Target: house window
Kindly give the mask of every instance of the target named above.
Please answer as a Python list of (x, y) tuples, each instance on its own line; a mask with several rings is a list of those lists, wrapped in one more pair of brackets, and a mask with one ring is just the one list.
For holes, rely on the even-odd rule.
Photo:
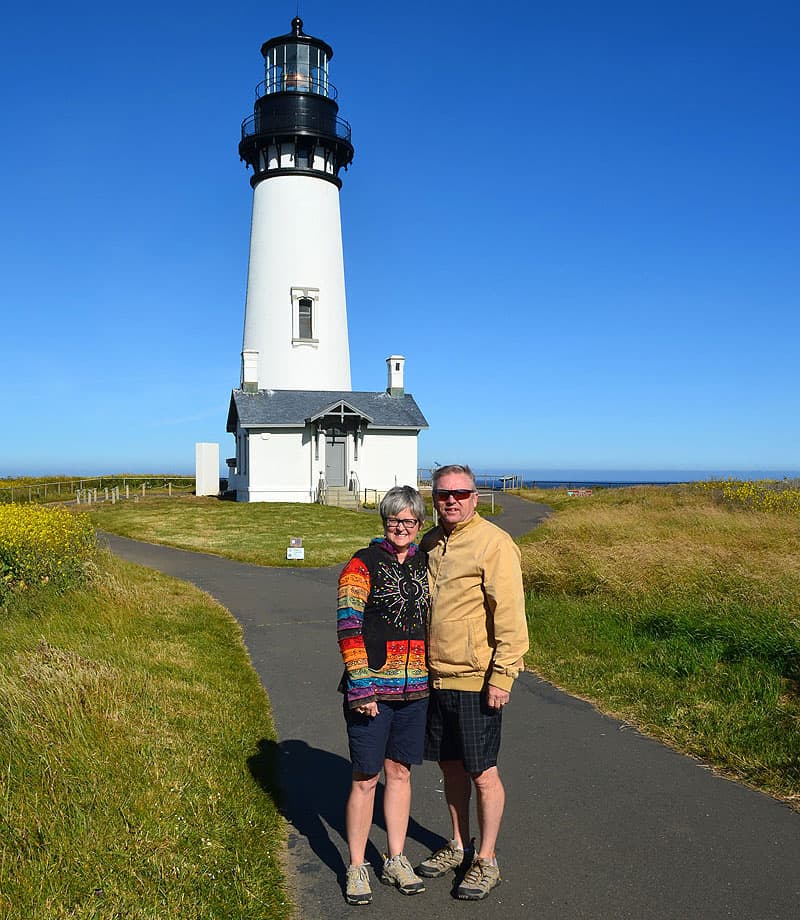
[(292, 311), (292, 338), (293, 344), (318, 344), (317, 334), (319, 289), (313, 288), (306, 288), (292, 287), (291, 291)]

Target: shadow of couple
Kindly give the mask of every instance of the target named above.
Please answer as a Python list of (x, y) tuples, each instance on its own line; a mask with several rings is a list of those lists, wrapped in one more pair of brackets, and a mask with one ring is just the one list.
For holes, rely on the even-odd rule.
[[(315, 748), (301, 740), (273, 741), (262, 738), (257, 745), (257, 752), (247, 760), (250, 773), (261, 788), (272, 797), (283, 815), (299, 833), (305, 837), (317, 858), (341, 879), (345, 876), (346, 865), (328, 830), (330, 828), (346, 841), (345, 806), (351, 783), (352, 767), (348, 760), (331, 752)], [(423, 827), (411, 817), (407, 836), (419, 842), (431, 852), (447, 842), (443, 837)], [(385, 830), (383, 815), (383, 783), (379, 781), (375, 800), (374, 823)], [(378, 871), (383, 861), (382, 853), (369, 840), (365, 858)]]

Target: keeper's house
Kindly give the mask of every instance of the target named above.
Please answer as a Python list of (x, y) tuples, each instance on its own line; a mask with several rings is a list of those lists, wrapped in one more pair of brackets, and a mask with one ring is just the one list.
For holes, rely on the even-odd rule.
[(383, 392), (332, 391), (241, 389), (232, 392), (227, 428), (235, 437), (237, 457), (230, 461), (229, 490), (235, 492), (238, 501), (279, 501), (308, 502), (326, 500), (336, 504), (347, 504), (342, 493), (363, 494), (365, 489), (383, 492), (396, 485), (417, 483), (417, 436), (428, 425), (413, 397), (402, 390), (403, 357), (393, 355), (388, 359), (390, 386)]

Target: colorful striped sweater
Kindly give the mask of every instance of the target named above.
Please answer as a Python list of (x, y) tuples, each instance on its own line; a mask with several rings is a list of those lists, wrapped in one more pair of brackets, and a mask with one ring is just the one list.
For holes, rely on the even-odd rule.
[(354, 555), (340, 575), (338, 589), (337, 634), (345, 669), (339, 689), (344, 693), (351, 708), (373, 701), (411, 700), (427, 696), (428, 690), (425, 638), (430, 599), (427, 575), (427, 555), (412, 543), (403, 563), (398, 562), (394, 548), (386, 539), (378, 538)]

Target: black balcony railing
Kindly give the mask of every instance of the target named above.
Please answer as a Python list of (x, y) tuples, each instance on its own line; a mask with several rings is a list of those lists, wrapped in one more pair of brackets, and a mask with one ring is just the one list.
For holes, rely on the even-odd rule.
[(266, 118), (258, 114), (251, 115), (242, 122), (241, 132), (243, 141), (248, 138), (264, 135), (308, 134), (313, 135), (323, 134), (329, 136), (333, 127), (334, 137), (351, 143), (351, 126), (347, 121), (339, 117), (331, 118), (326, 118), (324, 124), (311, 113), (303, 113), (293, 112), (286, 118), (276, 117)]
[(333, 100), (338, 99), (338, 92), (335, 86), (326, 79), (322, 79), (316, 76), (299, 73), (280, 73), (269, 77), (257, 85), (255, 91), (256, 99), (279, 92), (297, 92), (317, 94)]

